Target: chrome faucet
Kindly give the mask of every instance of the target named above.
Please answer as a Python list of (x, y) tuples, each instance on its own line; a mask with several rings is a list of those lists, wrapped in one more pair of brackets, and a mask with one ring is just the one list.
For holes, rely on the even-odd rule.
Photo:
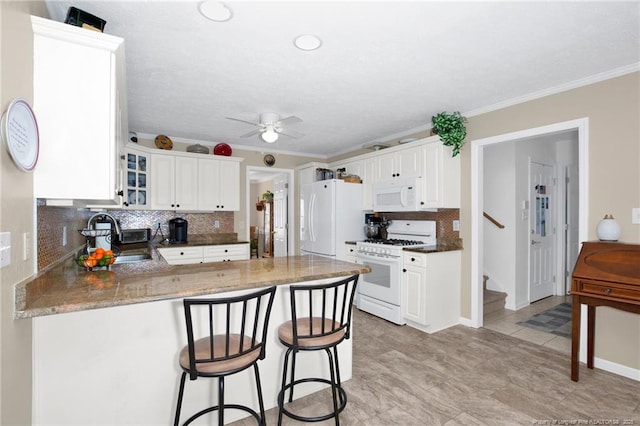
[(95, 219), (99, 218), (99, 217), (103, 216), (111, 220), (111, 221), (114, 225), (115, 230), (115, 234), (119, 235), (120, 233), (120, 229), (119, 225), (117, 221), (113, 216), (108, 213), (104, 212), (100, 212), (93, 215), (89, 218), (87, 228), (89, 229), (93, 229)]

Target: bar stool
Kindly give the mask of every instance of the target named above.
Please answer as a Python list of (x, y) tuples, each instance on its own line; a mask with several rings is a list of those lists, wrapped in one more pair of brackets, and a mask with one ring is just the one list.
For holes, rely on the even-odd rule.
[[(258, 366), (257, 361), (265, 358), (266, 334), (276, 287), (274, 286), (259, 291), (240, 296), (212, 299), (184, 299), (184, 305), (188, 344), (180, 351), (179, 364), (183, 371), (181, 377), (174, 426), (179, 425), (186, 375), (192, 380), (202, 377), (218, 378), (218, 401), (217, 405), (206, 408), (191, 416), (183, 425), (187, 425), (204, 414), (218, 410), (218, 424), (224, 425), (224, 412), (225, 408), (242, 410), (249, 413), (257, 420), (259, 425), (265, 425), (265, 414)], [(260, 413), (247, 406), (235, 404), (226, 404), (224, 398), (224, 383), (225, 377), (247, 369), (253, 365), (257, 389)], [(195, 333), (202, 337), (196, 340)], [(194, 323), (199, 318), (200, 322)]]
[[(339, 425), (339, 413), (346, 407), (347, 397), (341, 385), (337, 347), (339, 343), (350, 337), (350, 326), (353, 302), (358, 279), (358, 274), (333, 283), (313, 285), (290, 285), (291, 307), (291, 319), (278, 327), (278, 338), (287, 348), (285, 355), (281, 389), (278, 395), (278, 425), (281, 425), (283, 414), (296, 420), (307, 422), (316, 422), (334, 418), (336, 425)], [(309, 382), (318, 382), (330, 385), (332, 393), (333, 411), (327, 414), (315, 417), (305, 417), (292, 412), (284, 406), (284, 397), (286, 390), (290, 390), (288, 402), (292, 402), (294, 386)], [(316, 351), (324, 350), (328, 357), (330, 378), (310, 377), (295, 379), (296, 354), (300, 351)], [(287, 384), (289, 355), (293, 355), (290, 379)]]

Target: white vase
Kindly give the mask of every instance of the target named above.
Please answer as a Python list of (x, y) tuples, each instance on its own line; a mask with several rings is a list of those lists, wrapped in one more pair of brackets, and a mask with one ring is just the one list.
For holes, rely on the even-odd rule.
[(602, 241), (617, 241), (620, 236), (620, 227), (611, 214), (607, 214), (603, 219), (598, 225), (596, 231), (597, 237)]

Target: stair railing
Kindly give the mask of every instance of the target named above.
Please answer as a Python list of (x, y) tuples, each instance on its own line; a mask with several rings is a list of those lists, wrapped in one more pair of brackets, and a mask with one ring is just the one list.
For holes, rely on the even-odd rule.
[(486, 218), (497, 227), (501, 229), (503, 229), (506, 227), (486, 212), (483, 212), (483, 216)]

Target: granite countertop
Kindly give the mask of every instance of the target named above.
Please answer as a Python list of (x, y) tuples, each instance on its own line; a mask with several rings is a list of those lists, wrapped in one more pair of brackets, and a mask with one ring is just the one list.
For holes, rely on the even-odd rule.
[(109, 267), (88, 271), (77, 265), (71, 255), (52, 267), (41, 272), (34, 278), (16, 285), (15, 307), (14, 318), (18, 319), (162, 300), (195, 296), (275, 285), (302, 282), (369, 272), (369, 267), (312, 255), (282, 257), (172, 266), (166, 263), (153, 245), (150, 245), (152, 259), (135, 263), (114, 264)]

